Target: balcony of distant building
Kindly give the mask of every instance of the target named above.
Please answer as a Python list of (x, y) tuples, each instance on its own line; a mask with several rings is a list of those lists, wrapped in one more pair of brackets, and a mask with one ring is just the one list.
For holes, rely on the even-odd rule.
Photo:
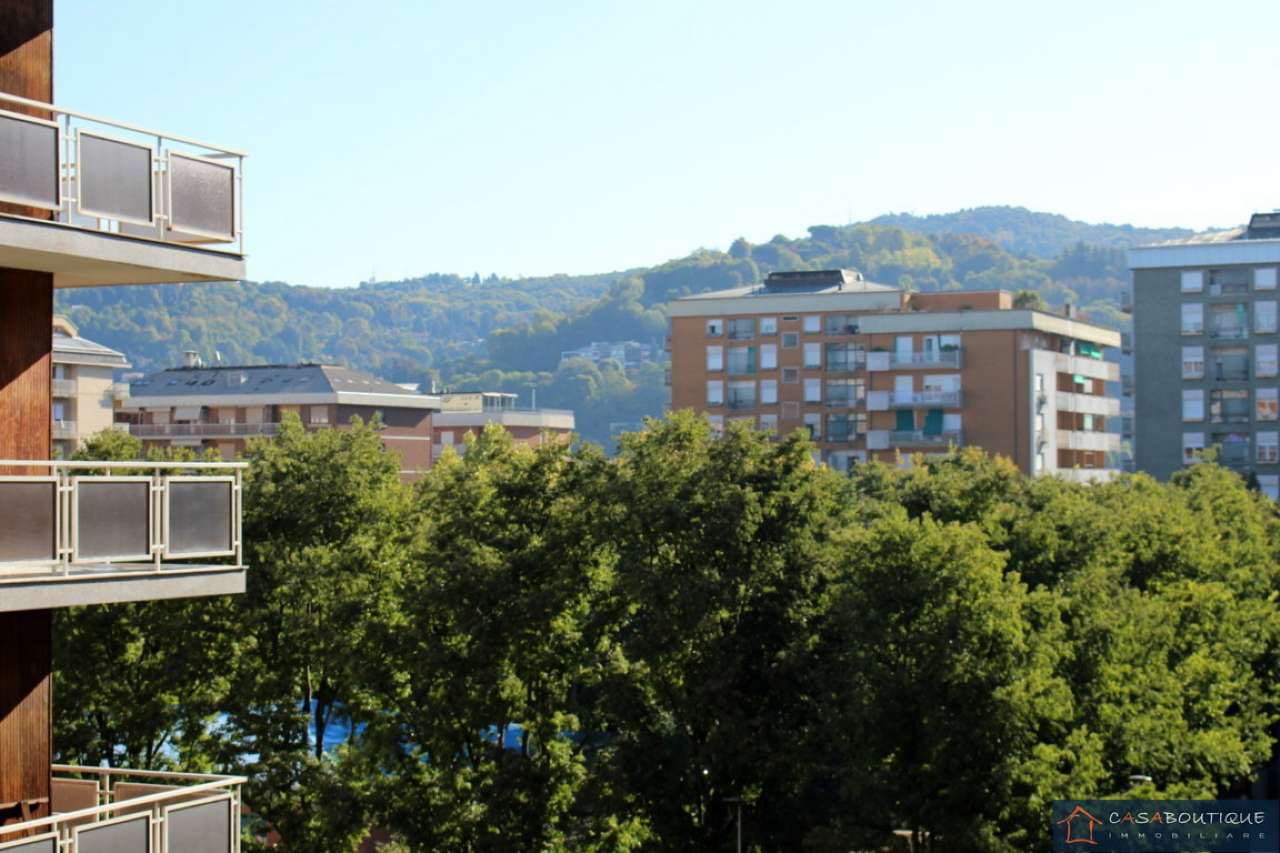
[(629, 340), (625, 341), (609, 341), (593, 342), (578, 349), (560, 352), (560, 364), (573, 359), (585, 359), (600, 367), (611, 361), (625, 369), (637, 368), (646, 363), (655, 362), (654, 347), (649, 344)]

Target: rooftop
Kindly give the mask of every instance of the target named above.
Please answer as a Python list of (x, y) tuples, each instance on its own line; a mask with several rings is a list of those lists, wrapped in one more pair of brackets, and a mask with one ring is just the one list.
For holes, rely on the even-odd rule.
[(900, 289), (893, 286), (866, 281), (859, 271), (848, 269), (832, 269), (834, 270), (792, 271), (770, 273), (764, 282), (745, 286), (681, 297), (678, 301), (732, 298), (749, 296), (810, 295), (843, 293), (894, 292)]
[(74, 334), (69, 334), (56, 327), (53, 332), (53, 362), (58, 363), (84, 363), (108, 366), (115, 368), (126, 368), (131, 366), (123, 353)]
[(193, 398), (219, 401), (226, 405), (234, 405), (243, 400), (245, 404), (296, 403), (396, 406), (411, 408), (439, 408), (439, 398), (414, 392), (368, 373), (337, 365), (304, 363), (293, 365), (197, 366), (175, 367), (152, 374), (130, 384), (130, 408), (173, 404)]

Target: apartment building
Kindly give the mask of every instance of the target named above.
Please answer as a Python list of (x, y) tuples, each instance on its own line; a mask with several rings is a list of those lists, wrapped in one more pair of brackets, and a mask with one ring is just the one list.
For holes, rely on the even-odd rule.
[(634, 368), (653, 361), (653, 347), (648, 344), (627, 340), (629, 341), (597, 341), (575, 350), (561, 352), (560, 363), (573, 359), (586, 359), (600, 366), (611, 359), (624, 368)]
[(1255, 475), (1262, 490), (1274, 498), (1280, 495), (1280, 347), (1277, 319), (1277, 273), (1280, 268), (1280, 212), (1253, 214), (1247, 227), (1190, 238), (1186, 240), (1131, 249), (1128, 254), (1132, 283), (1131, 308), (1134, 327), (1135, 452), (1137, 468), (1162, 479), (1198, 460), (1206, 448), (1216, 448), (1218, 461), (1246, 476)]
[(241, 463), (154, 466), (143, 463), (85, 463), (49, 459), (54, 440), (55, 336), (51, 334), (55, 288), (240, 280), (245, 277), (240, 208), (242, 153), (145, 126), (96, 117), (92, 104), (82, 111), (53, 103), (53, 0), (0, 0), (0, 234), (0, 650), (0, 848), (35, 853), (239, 851), (239, 777), (193, 774), (141, 773), (120, 768), (53, 766), (52, 703), (53, 612), (56, 608), (235, 594), (245, 591), (240, 500)]
[(1119, 382), (1118, 365), (1102, 360), (1103, 348), (1120, 346), (1120, 333), (1073, 317), (1014, 307), (1008, 292), (915, 293), (868, 281), (851, 269), (772, 273), (764, 283), (681, 298), (671, 303), (672, 406), (708, 413), (714, 425), (736, 420), (782, 434), (804, 428), (817, 444), (822, 460), (839, 470), (866, 459), (892, 461), (918, 452), (939, 453), (958, 446), (975, 446), (1011, 458), (1025, 471), (1088, 481), (1113, 476), (1121, 437), (1107, 426), (1120, 413), (1120, 401), (1106, 390), (1108, 382)]
[(83, 439), (102, 430), (112, 428), (114, 417), (114, 372), (131, 366), (122, 353), (81, 337), (73, 323), (59, 315), (53, 321), (52, 364), (52, 459), (70, 458)]
[(361, 371), (335, 365), (306, 363), (291, 365), (207, 366), (193, 353), (188, 353), (184, 366), (161, 371), (130, 383), (129, 397), (119, 406), (129, 422), (129, 431), (148, 447), (186, 446), (200, 452), (212, 447), (226, 460), (242, 457), (250, 437), (275, 435), (285, 414), (296, 414), (309, 430), (347, 426), (355, 416), (366, 422), (378, 416), (384, 426), (381, 435), (385, 447), (399, 455), (404, 473), (420, 472), (430, 467), (432, 459), (432, 413), (442, 407), (439, 396), (424, 395)]
[(432, 427), (435, 438), (433, 453), (435, 459), (449, 448), (460, 454), (465, 453), (466, 435), (480, 432), (489, 424), (497, 424), (510, 433), (516, 443), (539, 445), (549, 440), (568, 441), (575, 427), (575, 416), (572, 410), (540, 408), (519, 408), (516, 394), (497, 392), (464, 391), (441, 394), (440, 411), (432, 416)]

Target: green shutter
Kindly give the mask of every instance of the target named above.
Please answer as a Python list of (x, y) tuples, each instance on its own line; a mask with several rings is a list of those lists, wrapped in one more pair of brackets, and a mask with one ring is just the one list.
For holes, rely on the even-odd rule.
[(927, 409), (923, 433), (927, 435), (941, 435), (943, 431), (943, 410), (939, 408)]
[(915, 426), (914, 411), (904, 409), (896, 411), (896, 431), (901, 432), (910, 432), (915, 430)]

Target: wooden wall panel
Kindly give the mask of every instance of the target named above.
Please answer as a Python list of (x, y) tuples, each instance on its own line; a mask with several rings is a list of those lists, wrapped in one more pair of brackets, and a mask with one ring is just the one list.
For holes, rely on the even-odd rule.
[[(0, 92), (53, 103), (53, 0), (0, 0)], [(53, 218), (48, 211), (0, 202), (0, 212), (42, 218)], [(30, 114), (43, 118), (51, 118), (46, 111), (0, 102), (0, 109)]]
[(49, 814), (50, 790), (52, 685), (51, 680), (52, 610), (0, 613), (0, 683), (0, 823), (15, 823)]
[[(53, 287), (52, 274), (0, 268), (0, 458), (19, 459), (48, 459), (50, 451)], [(45, 473), (44, 469), (32, 469), (27, 472), (9, 470), (5, 473)]]

